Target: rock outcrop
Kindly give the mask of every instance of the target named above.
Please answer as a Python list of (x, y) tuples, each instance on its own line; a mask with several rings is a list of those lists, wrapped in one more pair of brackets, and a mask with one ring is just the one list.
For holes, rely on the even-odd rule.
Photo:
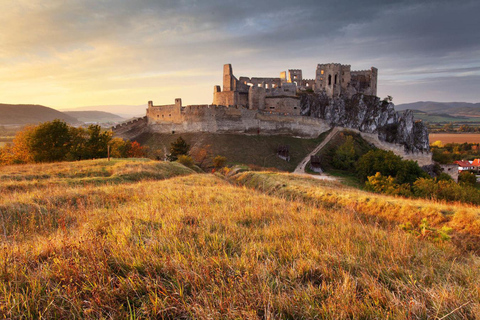
[(401, 116), (395, 112), (393, 103), (383, 100), (375, 96), (355, 95), (351, 98), (340, 97), (330, 98), (325, 94), (301, 94), (301, 115), (319, 118), (326, 120), (332, 126), (340, 126), (348, 128), (356, 129), (362, 132), (378, 134), (379, 139), (386, 142), (402, 144), (408, 153), (423, 152), (429, 152), (429, 142), (428, 131), (425, 125), (420, 121), (415, 121), (411, 110), (406, 110)]

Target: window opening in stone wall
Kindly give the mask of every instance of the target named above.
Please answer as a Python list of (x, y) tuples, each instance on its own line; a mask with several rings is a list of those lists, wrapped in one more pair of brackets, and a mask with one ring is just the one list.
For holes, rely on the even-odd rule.
[(337, 75), (335, 75), (335, 82), (333, 83), (337, 84)]
[(332, 77), (330, 74), (328, 77), (328, 85), (330, 86), (332, 83)]
[(323, 75), (324, 74), (324, 70), (321, 70), (321, 74)]

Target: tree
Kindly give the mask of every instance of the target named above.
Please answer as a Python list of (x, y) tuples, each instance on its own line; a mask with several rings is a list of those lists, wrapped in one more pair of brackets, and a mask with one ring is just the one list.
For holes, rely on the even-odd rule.
[(380, 149), (376, 149), (368, 152), (359, 159), (356, 166), (356, 170), (358, 175), (363, 181), (367, 180), (367, 177), (375, 175), (378, 171), (383, 176), (390, 176), (395, 178), (398, 184), (412, 183), (420, 177), (426, 177), (427, 175), (418, 165), (417, 163), (411, 160), (404, 160), (399, 156), (395, 155), (392, 151), (387, 151)]
[(190, 151), (190, 153), (197, 164), (201, 167), (202, 167), (204, 163), (207, 158), (210, 158), (211, 152), (211, 145), (204, 145), (206, 146), (198, 147), (193, 147)]
[(473, 173), (466, 171), (464, 171), (460, 173), (458, 179), (459, 183), (461, 183), (467, 185), (474, 186), (476, 183), (476, 175)]
[(127, 157), (134, 158), (141, 158), (145, 156), (145, 147), (141, 146), (137, 141), (132, 141), (134, 142), (128, 142), (127, 145)]
[(68, 125), (64, 121), (56, 119), (50, 122), (46, 122), (39, 125), (32, 132), (27, 139), (27, 146), (35, 162), (48, 162), (61, 161), (66, 159), (66, 156), (69, 151), (70, 134)]
[(337, 148), (334, 154), (333, 161), (332, 165), (337, 169), (346, 170), (351, 171), (357, 159), (357, 157), (354, 146), (354, 140), (352, 136), (348, 135), (347, 134), (345, 142), (341, 146)]
[(171, 143), (170, 151), (170, 155), (168, 156), (168, 160), (172, 161), (176, 161), (177, 160), (179, 155), (188, 155), (188, 153), (190, 149), (190, 147), (182, 137), (179, 137), (175, 142)]
[(213, 164), (215, 168), (219, 168), (224, 167), (226, 162), (227, 158), (223, 156), (217, 155), (213, 160)]
[(33, 155), (31, 154), (27, 143), (34, 131), (36, 127), (34, 126), (26, 126), (22, 131), (17, 132), (12, 142), (3, 147), (0, 151), (0, 164), (19, 164), (30, 163), (34, 162)]
[(90, 125), (87, 130), (88, 135), (89, 137), (86, 143), (86, 146), (88, 158), (106, 158), (108, 154), (108, 146), (112, 138), (112, 133), (107, 131), (102, 132), (101, 127), (97, 125)]

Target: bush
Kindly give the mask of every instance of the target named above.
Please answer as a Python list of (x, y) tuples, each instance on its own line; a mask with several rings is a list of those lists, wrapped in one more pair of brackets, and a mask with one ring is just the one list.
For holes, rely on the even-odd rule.
[(191, 156), (185, 155), (179, 155), (177, 161), (178, 162), (182, 164), (187, 167), (192, 168), (194, 166), (194, 162)]
[(367, 190), (380, 193), (391, 195), (412, 196), (411, 186), (407, 183), (403, 184), (398, 184), (394, 178), (390, 176), (383, 176), (379, 171), (373, 176), (369, 176), (365, 184)]
[(459, 183), (462, 183), (466, 185), (474, 186), (476, 183), (476, 175), (473, 173), (466, 171), (464, 171), (460, 173), (458, 179)]
[(397, 183), (401, 184), (408, 183), (410, 184), (415, 182), (418, 177), (426, 177), (427, 175), (418, 165), (415, 161), (409, 160), (404, 160), (399, 156), (395, 155), (392, 151), (387, 151), (380, 149), (376, 149), (368, 152), (359, 159), (356, 166), (357, 175), (365, 182), (369, 176), (374, 176), (378, 171), (383, 176), (390, 176), (395, 178)]
[(443, 180), (439, 180), (420, 178), (413, 184), (414, 195), (418, 197), (450, 201), (456, 201), (476, 204), (480, 204), (480, 191), (470, 185), (458, 184), (451, 180), (447, 181)]
[(224, 167), (226, 162), (227, 158), (223, 156), (217, 155), (213, 160), (213, 164), (215, 168), (219, 168)]

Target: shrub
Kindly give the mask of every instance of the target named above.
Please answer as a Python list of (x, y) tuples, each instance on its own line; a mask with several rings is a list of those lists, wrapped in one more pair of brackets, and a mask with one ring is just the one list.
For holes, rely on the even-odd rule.
[(394, 177), (399, 184), (408, 183), (413, 183), (419, 177), (426, 177), (427, 175), (418, 165), (417, 163), (411, 160), (404, 160), (399, 156), (395, 155), (392, 151), (387, 151), (380, 149), (376, 149), (368, 152), (359, 159), (356, 166), (356, 170), (359, 177), (365, 182), (369, 176), (374, 176), (378, 171), (383, 176), (389, 176)]
[(473, 173), (466, 171), (464, 171), (460, 173), (458, 179), (459, 183), (462, 183), (466, 185), (474, 186), (476, 183), (476, 175)]
[(213, 160), (213, 164), (215, 168), (219, 168), (224, 167), (226, 162), (227, 158), (223, 156), (217, 155)]
[(379, 171), (373, 176), (369, 176), (365, 184), (367, 190), (380, 193), (391, 195), (412, 196), (411, 188), (409, 184), (405, 183), (406, 184), (398, 184), (394, 178), (390, 176), (383, 176)]
[(192, 168), (194, 166), (194, 162), (191, 156), (185, 155), (179, 155), (177, 161), (178, 162), (184, 165), (184, 166)]

